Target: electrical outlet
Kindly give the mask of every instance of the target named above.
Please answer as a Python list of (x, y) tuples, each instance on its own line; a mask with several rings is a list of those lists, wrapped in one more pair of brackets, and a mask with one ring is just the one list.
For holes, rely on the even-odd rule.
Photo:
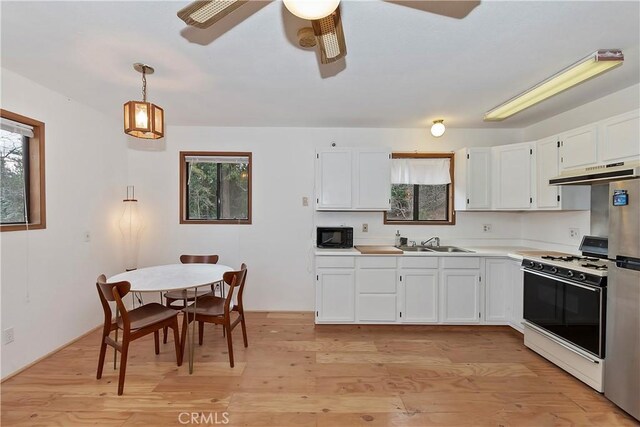
[(483, 224), (483, 232), (491, 232), (492, 230), (492, 225), (490, 224)]
[(368, 224), (364, 223), (362, 225), (362, 232), (368, 232)]
[(580, 235), (580, 230), (577, 228), (570, 228), (569, 231), (570, 237), (573, 238), (578, 238)]
[(309, 205), (308, 198), (309, 197), (302, 197), (302, 206), (307, 207)]
[(4, 330), (2, 334), (2, 341), (3, 345), (9, 344), (10, 343), (14, 341), (14, 331), (13, 327)]

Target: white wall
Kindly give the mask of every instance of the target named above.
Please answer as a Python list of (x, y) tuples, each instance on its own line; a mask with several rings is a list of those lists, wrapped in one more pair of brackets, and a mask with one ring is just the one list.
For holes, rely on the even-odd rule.
[[(129, 151), (129, 176), (136, 189), (146, 224), (141, 240), (141, 266), (176, 261), (181, 253), (218, 253), (221, 263), (236, 266), (245, 261), (249, 267), (246, 297), (247, 308), (265, 310), (312, 310), (314, 305), (311, 252), (314, 241), (314, 211), (312, 206), (302, 207), (302, 197), (306, 195), (312, 201), (314, 194), (314, 153), (316, 148), (327, 147), (333, 142), (340, 146), (390, 146), (396, 151), (450, 151), (465, 146), (487, 146), (520, 141), (520, 132), (516, 130), (448, 130), (445, 137), (435, 140), (426, 129), (343, 129), (168, 127), (165, 143), (158, 143), (158, 151), (133, 149)], [(252, 151), (253, 155), (253, 225), (179, 225), (178, 152), (182, 150)], [(424, 227), (411, 227), (411, 232), (420, 238), (438, 233), (444, 236), (467, 237), (480, 234), (474, 222), (493, 222), (495, 236), (520, 235), (518, 214), (483, 213), (474, 219), (468, 214), (460, 214), (458, 226)], [(318, 222), (324, 214), (327, 221), (348, 219), (357, 223), (366, 220), (372, 228), (368, 236), (393, 239), (396, 227), (382, 225), (382, 213), (347, 214), (318, 213)]]
[[(1, 377), (5, 376), (72, 340), (101, 323), (103, 316), (95, 285), (96, 276), (102, 272), (110, 275), (120, 270), (122, 264), (118, 248), (120, 237), (115, 225), (126, 186), (126, 146), (120, 123), (76, 102), (7, 70), (1, 69), (2, 108), (45, 122), (45, 151), (47, 228), (43, 230), (0, 232), (1, 284), (1, 330), (14, 327), (16, 341), (1, 347)], [(84, 231), (90, 231), (91, 242), (83, 242)]]
[(548, 137), (569, 130), (636, 109), (640, 107), (640, 85), (636, 84), (573, 109), (539, 122), (522, 130), (524, 140), (530, 141)]

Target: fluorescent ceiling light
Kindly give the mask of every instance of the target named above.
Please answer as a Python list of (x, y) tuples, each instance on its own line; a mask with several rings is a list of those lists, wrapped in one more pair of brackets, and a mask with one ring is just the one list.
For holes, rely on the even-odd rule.
[(568, 67), (530, 89), (487, 112), (484, 117), (484, 121), (498, 121), (503, 120), (550, 97), (622, 64), (624, 57), (621, 50), (609, 49), (607, 50), (599, 50)]

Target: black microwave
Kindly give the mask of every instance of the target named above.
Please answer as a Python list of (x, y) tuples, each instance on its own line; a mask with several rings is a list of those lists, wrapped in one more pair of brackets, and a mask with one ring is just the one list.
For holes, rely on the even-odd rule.
[(318, 248), (353, 248), (353, 227), (317, 227), (317, 240), (316, 244)]

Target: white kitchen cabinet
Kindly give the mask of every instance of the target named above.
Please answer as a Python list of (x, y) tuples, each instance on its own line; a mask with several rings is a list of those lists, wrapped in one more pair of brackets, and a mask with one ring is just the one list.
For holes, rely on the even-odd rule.
[(355, 321), (356, 306), (355, 265), (355, 256), (321, 256), (316, 258), (316, 321), (330, 323), (351, 323)]
[(491, 148), (465, 148), (455, 152), (455, 210), (487, 210), (491, 208)]
[(588, 210), (591, 208), (590, 203), (590, 186), (555, 186), (549, 185), (549, 180), (557, 176), (560, 171), (560, 142), (559, 137), (555, 136), (541, 140), (536, 143), (535, 159), (536, 167), (536, 179), (535, 208), (541, 210)]
[(363, 323), (387, 323), (396, 321), (398, 312), (397, 307), (397, 257), (373, 256), (362, 256), (357, 259), (356, 280), (357, 300), (356, 305), (357, 321)]
[(533, 167), (535, 160), (533, 155), (534, 143), (527, 142), (502, 146), (492, 147), (493, 166), (494, 176), (493, 181), (494, 197), (494, 206), (498, 209), (510, 209), (519, 210), (530, 209), (533, 204), (533, 183), (535, 179), (535, 175)]
[(353, 269), (339, 269), (341, 268), (327, 269), (317, 269), (316, 282), (316, 315), (318, 321), (329, 322), (339, 322), (349, 323), (355, 321), (355, 277)]
[(512, 291), (511, 299), (510, 322), (511, 326), (522, 333), (524, 329), (522, 324), (523, 320), (524, 277), (524, 275), (521, 269), (521, 262), (511, 260), (509, 264), (510, 273), (510, 284)]
[(591, 124), (561, 134), (558, 136), (560, 143), (560, 170), (582, 168), (598, 163), (597, 151), (598, 140), (597, 124)]
[(601, 163), (609, 163), (622, 161), (635, 160), (637, 161), (640, 155), (640, 110), (635, 110), (630, 112), (607, 119), (600, 122), (600, 134), (598, 140), (598, 161)]
[(389, 210), (391, 187), (390, 178), (391, 156), (390, 150), (381, 148), (363, 149), (344, 148), (316, 151), (316, 209), (334, 211), (382, 211)]
[(458, 323), (471, 324), (480, 323), (481, 319), (480, 304), (481, 289), (480, 288), (480, 271), (473, 269), (453, 269), (449, 270), (445, 269), (440, 272), (440, 323)]
[(352, 208), (352, 188), (353, 162), (353, 154), (351, 149), (337, 149), (328, 151), (320, 151), (316, 153), (316, 209), (339, 210), (343, 209), (348, 210)]
[(404, 323), (438, 323), (438, 269), (401, 269), (399, 272), (399, 292), (401, 300), (400, 308), (401, 316), (400, 320)]
[(484, 291), (485, 302), (484, 311), (484, 317), (485, 323), (507, 324), (510, 320), (510, 315), (512, 299), (512, 273), (511, 260), (504, 258), (485, 258)]
[(364, 210), (389, 210), (391, 199), (391, 186), (390, 182), (391, 154), (389, 150), (371, 149), (359, 149), (354, 152), (356, 165), (354, 169), (355, 179), (354, 178), (355, 186), (355, 204), (354, 208)]

